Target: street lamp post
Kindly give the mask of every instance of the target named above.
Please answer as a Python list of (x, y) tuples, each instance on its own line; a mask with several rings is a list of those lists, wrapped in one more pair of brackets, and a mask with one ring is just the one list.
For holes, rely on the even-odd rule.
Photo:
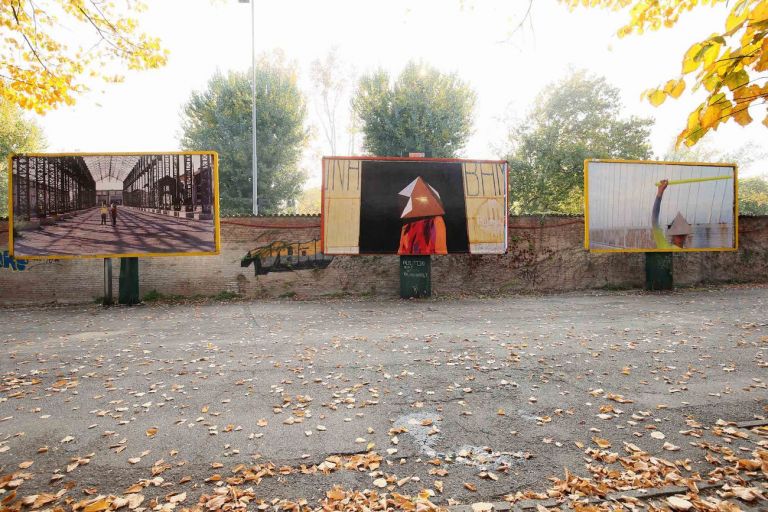
[(253, 199), (252, 204), (252, 211), (253, 215), (258, 215), (257, 158), (256, 102), (256, 53), (255, 30), (256, 19), (255, 18), (255, 0), (239, 0), (240, 3), (251, 3), (251, 9), (252, 46), (252, 195)]

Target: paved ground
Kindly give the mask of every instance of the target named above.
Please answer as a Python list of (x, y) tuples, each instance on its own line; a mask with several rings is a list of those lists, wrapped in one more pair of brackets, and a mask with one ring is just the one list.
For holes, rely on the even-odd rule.
[(181, 219), (143, 212), (130, 207), (122, 206), (118, 208), (117, 224), (114, 228), (108, 215), (107, 225), (102, 225), (99, 207), (86, 210), (69, 219), (62, 220), (51, 226), (44, 226), (40, 229), (20, 232), (20, 236), (14, 238), (14, 251), (19, 257), (35, 255), (62, 255), (85, 254), (90, 255), (203, 251), (210, 252), (215, 250), (213, 221), (205, 221), (189, 219)]
[[(18, 495), (64, 492), (78, 500), (90, 493), (119, 495), (141, 480), (144, 495), (168, 502), (174, 493), (186, 492), (184, 504), (189, 506), (227, 479), (243, 475), (243, 467), (272, 462), (279, 468), (259, 482), (245, 480), (259, 498), (322, 500), (333, 485), (413, 495), (430, 488), (438, 505), (491, 501), (518, 492), (547, 489), (566, 469), (586, 477), (613, 451), (625, 454), (624, 441), (656, 457), (679, 462), (704, 475), (718, 467), (705, 459), (713, 456), (727, 467), (728, 455), (694, 445), (726, 446), (746, 459), (759, 441), (753, 433), (727, 435), (715, 422), (756, 420), (768, 416), (768, 287), (681, 291), (671, 294), (613, 293), (439, 301), (242, 302), (103, 309), (95, 306), (3, 310), (3, 357), (0, 364), (0, 476), (26, 470)], [(335, 469), (357, 463), (361, 471)], [(371, 452), (384, 459), (372, 465)]]

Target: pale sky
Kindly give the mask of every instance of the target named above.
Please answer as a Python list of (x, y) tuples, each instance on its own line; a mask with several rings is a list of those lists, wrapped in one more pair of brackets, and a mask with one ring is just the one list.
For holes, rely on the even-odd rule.
[[(625, 113), (656, 118), (651, 138), (656, 157), (662, 157), (682, 127), (697, 98), (689, 94), (656, 108), (640, 100), (641, 91), (678, 76), (682, 55), (692, 43), (722, 28), (725, 9), (704, 7), (684, 17), (674, 29), (619, 39), (614, 35), (628, 14), (582, 9), (571, 12), (554, 0), (536, 0), (528, 24), (514, 32), (529, 3), (525, 0), (394, 0), (376, 2), (364, 0), (289, 1), (271, 2), (256, 0), (256, 53), (280, 49), (299, 66), (300, 84), (309, 99), (308, 124), (315, 126), (315, 135), (301, 162), (310, 177), (308, 186), (317, 186), (320, 178), (320, 157), (330, 151), (322, 135), (309, 76), (310, 64), (336, 47), (340, 58), (359, 74), (382, 66), (396, 76), (410, 59), (420, 59), (446, 72), (457, 72), (479, 95), (473, 135), (461, 156), (471, 158), (494, 158), (500, 156), (495, 149), (505, 140), (509, 119), (523, 119), (541, 88), (567, 75), (570, 69), (584, 69), (604, 77), (621, 90)], [(116, 152), (125, 151), (166, 151), (179, 149), (180, 111), (193, 90), (202, 90), (215, 70), (247, 70), (251, 62), (251, 6), (234, 0), (148, 0), (149, 8), (140, 18), (143, 30), (159, 37), (171, 53), (167, 66), (159, 70), (126, 73), (125, 83), (101, 85), (79, 99), (75, 106), (60, 109), (37, 119), (46, 133), (50, 151)], [(745, 129), (731, 122), (703, 141), (712, 149), (730, 152), (748, 142), (763, 146), (767, 131), (760, 123), (765, 113), (754, 111), (754, 123)], [(768, 174), (768, 158), (741, 168), (741, 175)], [(339, 110), (340, 121), (347, 118), (346, 103)], [(348, 147), (343, 129), (338, 148)]]

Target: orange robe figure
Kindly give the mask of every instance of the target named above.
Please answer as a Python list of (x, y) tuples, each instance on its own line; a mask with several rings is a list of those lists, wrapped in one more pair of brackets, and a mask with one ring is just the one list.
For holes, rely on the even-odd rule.
[(400, 242), (398, 250), (398, 255), (416, 255), (447, 254), (446, 228), (443, 216), (445, 212), (438, 192), (424, 181), (422, 177), (418, 177), (398, 194), (409, 198), (401, 216), (405, 221), (401, 231)]

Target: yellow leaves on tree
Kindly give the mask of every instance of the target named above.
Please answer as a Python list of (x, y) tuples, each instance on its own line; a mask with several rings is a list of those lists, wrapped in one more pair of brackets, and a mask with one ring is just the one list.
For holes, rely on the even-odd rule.
[(139, 0), (125, 0), (118, 4), (94, 0), (0, 0), (0, 97), (25, 108), (42, 114), (63, 104), (73, 104), (76, 95), (88, 89), (86, 79), (98, 78), (111, 82), (120, 81), (119, 69), (143, 70), (161, 67), (166, 63), (167, 51), (160, 48), (160, 40), (138, 31), (138, 21), (130, 16), (145, 9)]
[[(687, 80), (693, 92), (702, 88), (709, 94), (689, 116), (686, 126), (678, 136), (677, 142), (692, 146), (708, 132), (731, 119), (743, 126), (753, 122), (749, 108), (768, 104), (768, 19), (768, 0), (736, 0), (731, 5), (723, 27), (723, 32), (694, 43), (683, 56), (680, 78), (668, 81), (664, 86), (646, 90), (643, 95), (652, 105), (659, 106), (669, 97), (678, 98), (686, 88)], [(674, 26), (682, 13), (701, 6), (713, 6), (727, 0), (560, 0), (572, 8), (580, 6), (605, 8), (613, 10), (629, 9), (630, 21), (618, 30), (618, 36), (641, 34), (645, 31)], [(768, 109), (762, 123), (768, 128)]]

